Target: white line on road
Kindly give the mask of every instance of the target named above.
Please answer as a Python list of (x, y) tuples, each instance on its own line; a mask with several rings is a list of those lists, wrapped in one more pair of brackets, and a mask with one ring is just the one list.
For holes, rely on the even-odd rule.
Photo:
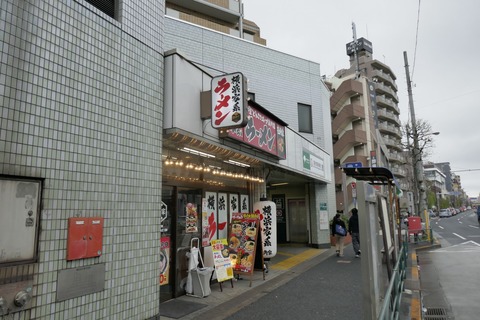
[(440, 226), (438, 226), (439, 228), (444, 229), (444, 227)]
[(469, 227), (475, 228), (479, 229), (479, 226), (469, 225)]
[(467, 239), (455, 233), (453, 233), (454, 235), (462, 239), (462, 240), (466, 240)]

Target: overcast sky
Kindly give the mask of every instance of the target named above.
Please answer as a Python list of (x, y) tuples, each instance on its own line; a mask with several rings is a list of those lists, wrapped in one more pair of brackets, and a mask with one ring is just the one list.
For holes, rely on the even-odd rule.
[(463, 188), (470, 197), (477, 197), (480, 193), (480, 13), (480, 0), (408, 0), (404, 1), (382, 0), (340, 0), (328, 1), (306, 0), (243, 0), (245, 19), (253, 21), (260, 27), (262, 37), (266, 39), (268, 47), (319, 63), (322, 75), (331, 76), (338, 70), (350, 67), (345, 45), (353, 40), (352, 21), (356, 26), (357, 39), (363, 37), (373, 43), (373, 57), (389, 65), (397, 77), (399, 104), (402, 122), (406, 123), (410, 117), (403, 51), (407, 52), (412, 88), (416, 119), (426, 120), (432, 127), (432, 131), (439, 131), (440, 135), (434, 137), (434, 147), (428, 160), (435, 162), (449, 162), (452, 170), (460, 175)]

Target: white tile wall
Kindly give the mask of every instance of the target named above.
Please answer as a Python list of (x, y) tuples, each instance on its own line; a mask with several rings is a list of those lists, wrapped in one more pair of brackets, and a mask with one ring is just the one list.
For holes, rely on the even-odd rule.
[[(40, 177), (45, 178), (41, 215), (41, 229), (39, 244), (39, 262), (33, 265), (34, 295), (31, 310), (15, 314), (15, 319), (146, 319), (158, 314), (158, 252), (160, 234), (158, 214), (161, 195), (161, 156), (163, 84), (163, 19), (164, 1), (148, 0), (139, 1), (123, 0), (119, 21), (113, 20), (83, 0), (44, 1), (26, 0), (1, 0), (0, 8), (0, 174)], [(103, 216), (105, 220), (103, 253), (102, 257), (66, 262), (67, 218), (77, 216)], [(104, 291), (60, 302), (55, 302), (58, 270), (89, 265), (106, 262), (106, 282)]]

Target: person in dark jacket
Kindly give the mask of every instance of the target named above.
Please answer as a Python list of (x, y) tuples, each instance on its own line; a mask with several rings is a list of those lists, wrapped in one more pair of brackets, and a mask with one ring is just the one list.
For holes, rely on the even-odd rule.
[[(342, 257), (343, 257), (344, 242), (346, 234), (347, 234), (347, 229), (344, 222), (340, 217), (340, 213), (337, 213), (333, 219), (332, 224), (332, 229), (331, 231), (336, 240), (336, 252), (337, 256)], [(344, 232), (342, 233), (341, 231), (342, 227)]]
[(355, 255), (356, 258), (359, 258), (361, 253), (360, 248), (360, 242), (359, 227), (358, 210), (354, 207), (351, 211), (351, 217), (349, 218), (348, 229), (348, 230), (352, 237), (352, 245)]

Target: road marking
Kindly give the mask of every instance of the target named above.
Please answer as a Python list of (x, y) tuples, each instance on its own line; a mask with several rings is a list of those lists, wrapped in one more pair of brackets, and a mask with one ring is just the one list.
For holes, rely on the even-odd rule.
[(440, 229), (444, 229), (444, 227), (440, 226), (439, 227)]
[(466, 240), (467, 239), (455, 233), (452, 234), (454, 235), (462, 239), (462, 240)]
[(469, 227), (475, 228), (479, 229), (479, 226), (469, 225)]

